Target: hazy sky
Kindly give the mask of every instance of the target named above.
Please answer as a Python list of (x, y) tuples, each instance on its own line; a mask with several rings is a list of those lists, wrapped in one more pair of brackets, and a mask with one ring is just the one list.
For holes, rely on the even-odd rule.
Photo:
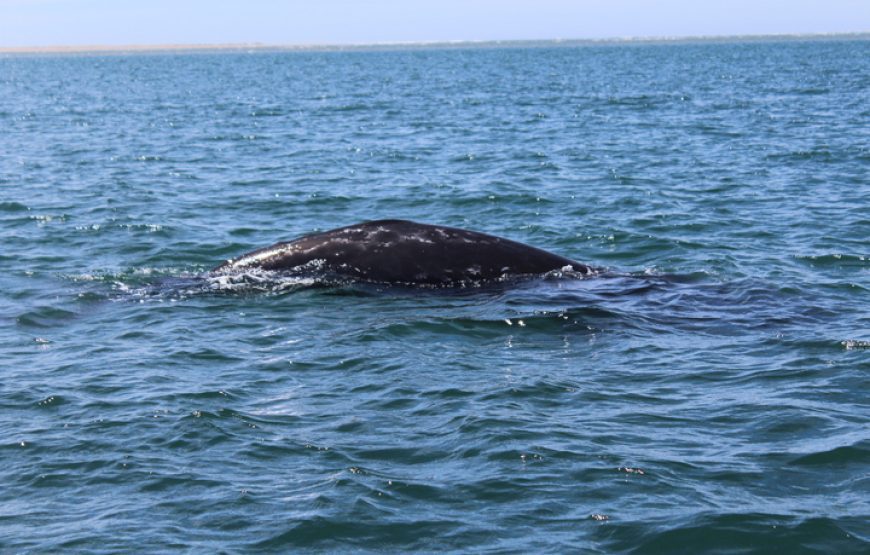
[(335, 44), (414, 41), (600, 38), (617, 37), (850, 32), (870, 32), (870, 0), (389, 0), (0, 0), (0, 46), (243, 43), (290, 44)]

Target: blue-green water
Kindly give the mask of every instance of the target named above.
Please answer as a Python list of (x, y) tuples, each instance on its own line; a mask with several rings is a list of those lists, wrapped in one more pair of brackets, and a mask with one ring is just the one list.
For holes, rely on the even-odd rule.
[[(870, 40), (365, 51), (0, 57), (0, 552), (320, 551), (637, 552), (867, 552), (870, 539)], [(234, 284), (199, 275), (230, 256), (309, 232), (387, 216), (464, 227), (514, 238), (611, 271), (607, 276), (577, 281), (539, 280), (504, 289), (474, 288), (446, 293), (370, 287), (313, 287), (280, 279)]]

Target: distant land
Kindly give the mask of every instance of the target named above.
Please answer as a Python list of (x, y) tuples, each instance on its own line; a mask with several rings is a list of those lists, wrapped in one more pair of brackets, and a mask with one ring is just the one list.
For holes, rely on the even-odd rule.
[(415, 42), (394, 42), (359, 44), (311, 44), (289, 45), (255, 43), (207, 44), (114, 45), (69, 45), (6, 47), (0, 46), (0, 54), (116, 54), (139, 53), (236, 51), (240, 52), (263, 51), (328, 51), (429, 48), (452, 48), (538, 47), (629, 43), (674, 43), (800, 40), (870, 40), (870, 32), (850, 33), (788, 34), (754, 35), (661, 37), (619, 37), (599, 39), (498, 40), (475, 41), (471, 40)]

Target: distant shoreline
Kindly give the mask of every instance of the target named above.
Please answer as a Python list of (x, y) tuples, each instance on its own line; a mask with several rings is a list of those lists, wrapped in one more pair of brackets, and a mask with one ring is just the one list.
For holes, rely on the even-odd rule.
[(849, 33), (787, 34), (759, 35), (656, 37), (633, 37), (594, 39), (502, 40), (475, 41), (471, 40), (453, 41), (405, 42), (358, 44), (330, 44), (290, 45), (255, 43), (209, 44), (114, 45), (85, 45), (0, 47), (0, 54), (115, 54), (177, 52), (222, 52), (226, 51), (247, 52), (318, 51), (389, 50), (440, 48), (545, 47), (620, 44), (720, 43), (754, 41), (845, 40), (870, 40), (870, 32)]

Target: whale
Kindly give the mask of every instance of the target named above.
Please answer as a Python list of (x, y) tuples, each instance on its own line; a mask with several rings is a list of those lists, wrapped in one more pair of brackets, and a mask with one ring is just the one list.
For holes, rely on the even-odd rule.
[(278, 272), (294, 275), (319, 275), (366, 283), (439, 287), (448, 287), (542, 276), (556, 272), (584, 278), (597, 272), (594, 268), (570, 259), (517, 241), (466, 229), (395, 219), (385, 219), (365, 222), (311, 234), (255, 250), (225, 261), (213, 269), (211, 273), (226, 274), (254, 271)]

